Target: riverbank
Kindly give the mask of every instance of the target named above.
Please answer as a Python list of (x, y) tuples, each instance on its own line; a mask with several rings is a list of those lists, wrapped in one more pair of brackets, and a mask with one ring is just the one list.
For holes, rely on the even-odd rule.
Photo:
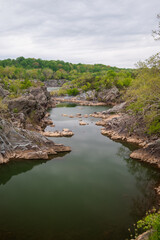
[[(137, 124), (137, 120), (135, 116), (125, 113), (124, 108), (126, 103), (122, 103), (115, 106), (107, 111), (100, 112), (96, 112), (90, 115), (95, 118), (101, 118), (102, 120), (97, 122), (96, 125), (103, 126), (101, 133), (109, 137), (113, 140), (118, 141), (122, 141), (135, 144), (141, 148), (131, 153), (131, 158), (138, 159), (144, 162), (154, 165), (160, 169), (160, 141), (158, 136), (153, 136), (146, 134), (144, 128), (144, 124), (140, 118), (139, 120), (139, 124)], [(107, 106), (107, 103), (89, 101), (83, 100), (78, 100), (74, 98), (54, 98), (56, 103), (65, 102), (69, 102), (77, 104), (84, 106)]]
[[(115, 106), (107, 111), (100, 112), (96, 112), (90, 115), (95, 118), (101, 118), (101, 121), (97, 121), (95, 125), (104, 126), (101, 130), (101, 134), (107, 136), (113, 140), (116, 141), (131, 143), (137, 146), (138, 149), (134, 150), (130, 155), (131, 158), (148, 164), (159, 169), (160, 169), (160, 141), (158, 137), (159, 136), (147, 135), (144, 129), (144, 124), (140, 118), (139, 120), (139, 124), (137, 124), (137, 120), (135, 116), (127, 114), (124, 110), (126, 103), (122, 103)], [(78, 104), (85, 106), (97, 106), (97, 103), (91, 101), (79, 100), (79, 101), (75, 98), (68, 99), (60, 98), (56, 98), (56, 102), (70, 102)], [(155, 188), (158, 198), (158, 203), (160, 206), (160, 184)]]
[(51, 101), (51, 97), (46, 87), (42, 86), (43, 87), (32, 87), (26, 90), (21, 96), (13, 98), (9, 98), (9, 92), (5, 91), (2, 87), (0, 87), (2, 99), (2, 103), (5, 104), (4, 110), (1, 106), (0, 113), (0, 163), (6, 163), (12, 160), (39, 159), (49, 159), (53, 155), (63, 152), (70, 152), (72, 148), (61, 145), (57, 145), (51, 140), (50, 140), (41, 134), (48, 125), (54, 126), (52, 121), (49, 117), (48, 109), (55, 106), (54, 102)]
[(70, 97), (66, 98), (60, 97), (55, 97), (53, 98), (55, 103), (57, 104), (62, 103), (69, 102), (81, 105), (82, 106), (106, 106), (109, 104), (102, 102), (95, 101), (79, 100), (75, 97)]
[(65, 152), (70, 152), (71, 148), (60, 144), (56, 144), (51, 140), (43, 136), (39, 133), (34, 131), (30, 131), (25, 129), (17, 128), (13, 127), (13, 125), (5, 120), (4, 119), (0, 119), (0, 137), (1, 141), (0, 148), (0, 163), (6, 163), (14, 159), (15, 160), (44, 159), (48, 159), (53, 155), (57, 155), (58, 153)]

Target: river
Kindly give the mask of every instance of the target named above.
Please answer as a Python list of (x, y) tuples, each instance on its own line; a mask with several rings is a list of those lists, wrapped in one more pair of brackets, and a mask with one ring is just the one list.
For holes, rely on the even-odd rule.
[(155, 195), (153, 188), (160, 177), (160, 174), (154, 169), (137, 161), (130, 159), (129, 155), (134, 146), (115, 142), (104, 136), (100, 132), (101, 127), (95, 125), (96, 119), (91, 117), (82, 119), (90, 124), (83, 126), (79, 126), (79, 118), (62, 117), (62, 113), (75, 115), (77, 113), (88, 114), (106, 109), (106, 107), (97, 107), (69, 105), (69, 108), (62, 104), (58, 107), (50, 110), (51, 118), (55, 124), (55, 128), (47, 127), (48, 130), (68, 128), (74, 132), (74, 136), (70, 138), (51, 138), (57, 143), (61, 143), (72, 147), (72, 152), (62, 156), (58, 156), (48, 161), (31, 161), (11, 162), (5, 165), (0, 165), (0, 240), (67, 240), (125, 240), (128, 236), (128, 228), (132, 226), (135, 221), (143, 216), (146, 210), (155, 204)]

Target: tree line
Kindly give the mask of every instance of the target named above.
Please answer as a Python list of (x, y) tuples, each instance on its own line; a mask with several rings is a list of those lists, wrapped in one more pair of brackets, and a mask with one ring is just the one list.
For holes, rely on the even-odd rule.
[(14, 59), (10, 59), (0, 60), (0, 78), (4, 78), (5, 77), (9, 79), (22, 79), (26, 78), (33, 79), (37, 79), (43, 81), (45, 81), (49, 79), (61, 79), (74, 80), (74, 79), (79, 77), (82, 73), (87, 73), (94, 76), (99, 75), (110, 70), (115, 71), (113, 72), (118, 72), (122, 70), (129, 71), (131, 71), (131, 69), (122, 69), (101, 64), (93, 64), (95, 65), (87, 64), (73, 64), (71, 63), (58, 60), (57, 61), (53, 60), (46, 60), (31, 58), (17, 57), (19, 58)]

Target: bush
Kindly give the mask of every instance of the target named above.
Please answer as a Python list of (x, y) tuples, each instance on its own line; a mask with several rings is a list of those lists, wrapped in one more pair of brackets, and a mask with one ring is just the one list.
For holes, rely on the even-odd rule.
[(137, 222), (137, 224), (133, 224), (133, 229), (131, 230), (130, 228), (128, 229), (130, 234), (130, 238), (133, 239), (137, 239), (139, 235), (143, 234), (141, 233), (146, 233), (148, 238), (146, 239), (151, 240), (160, 240), (160, 211), (156, 212), (156, 210), (154, 207), (151, 211), (147, 212), (145, 217)]
[(74, 89), (69, 89), (67, 90), (67, 94), (70, 96), (75, 96), (79, 94), (79, 90), (76, 88), (72, 88)]
[[(131, 83), (131, 85), (128, 89), (125, 95), (125, 99), (129, 104), (129, 105), (128, 109), (132, 110), (133, 113), (141, 115), (146, 125), (146, 131), (150, 134), (160, 133), (160, 100), (159, 102), (160, 96), (160, 68), (158, 67), (152, 67), (152, 63), (150, 58), (149, 60), (144, 63), (139, 63), (138, 75), (137, 76)], [(160, 62), (160, 53), (159, 55), (159, 60), (156, 60)]]
[(150, 235), (149, 240), (160, 240), (160, 211), (156, 213), (153, 209), (154, 213), (149, 213), (151, 212), (147, 213), (147, 214), (145, 218), (137, 222), (137, 228), (139, 229), (143, 228), (142, 229), (146, 231), (147, 230), (152, 230)]

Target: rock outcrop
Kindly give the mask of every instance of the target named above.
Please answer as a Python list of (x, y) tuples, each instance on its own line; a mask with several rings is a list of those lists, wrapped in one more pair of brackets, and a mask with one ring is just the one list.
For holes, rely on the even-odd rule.
[(115, 105), (118, 100), (120, 96), (120, 93), (117, 87), (114, 87), (110, 89), (105, 89), (101, 91), (97, 92), (96, 90), (90, 90), (86, 92), (83, 92), (78, 95), (75, 97), (56, 97), (56, 99), (54, 99), (58, 102), (71, 102), (76, 103), (80, 105), (92, 106), (109, 105)]
[(156, 165), (159, 169), (160, 167), (160, 139), (157, 140), (150, 143), (145, 147), (134, 151), (131, 153), (130, 157), (136, 159), (140, 159), (141, 161), (148, 162), (148, 163)]
[(12, 124), (3, 119), (0, 119), (0, 163), (5, 163), (13, 159), (48, 159), (50, 155), (54, 155), (60, 152), (67, 152), (71, 151), (70, 147), (66, 147), (62, 145), (56, 144), (39, 133), (23, 129), (13, 127)]
[(116, 88), (118, 87), (114, 87), (110, 89), (105, 89), (102, 91), (98, 92), (98, 96), (97, 97), (98, 101), (108, 103), (106, 104), (111, 104), (111, 105), (115, 103), (120, 95), (120, 93), (118, 89)]
[(152, 231), (150, 230), (147, 231), (137, 237), (135, 240), (149, 240), (149, 238), (151, 235)]
[(138, 149), (132, 152), (130, 156), (132, 158), (155, 165), (156, 167), (160, 168), (160, 139), (158, 139), (158, 136), (153, 135), (151, 136), (146, 134), (145, 129), (145, 124), (140, 116), (134, 116), (123, 112), (124, 104), (120, 104), (119, 106), (115, 107), (114, 107), (108, 111), (105, 111), (101, 113), (97, 113), (91, 114), (92, 117), (101, 118), (102, 120), (97, 122), (96, 125), (103, 126), (102, 130), (101, 128), (101, 133), (109, 137), (113, 140), (118, 141), (122, 141), (130, 143), (136, 144)]
[(47, 121), (48, 117), (45, 117), (47, 109), (53, 105), (49, 92), (48, 92), (46, 87), (39, 87), (37, 88), (31, 88), (23, 95), (22, 96), (8, 101), (8, 108), (11, 114), (11, 119), (15, 126), (24, 128), (32, 130), (40, 130), (41, 128), (45, 128), (48, 123)]
[(45, 84), (46, 87), (60, 87), (66, 82), (68, 81), (64, 79), (55, 80), (57, 79), (52, 79), (45, 82)]
[(96, 90), (89, 90), (89, 91), (82, 93), (77, 96), (77, 100), (81, 100), (92, 101), (97, 101), (97, 94)]

